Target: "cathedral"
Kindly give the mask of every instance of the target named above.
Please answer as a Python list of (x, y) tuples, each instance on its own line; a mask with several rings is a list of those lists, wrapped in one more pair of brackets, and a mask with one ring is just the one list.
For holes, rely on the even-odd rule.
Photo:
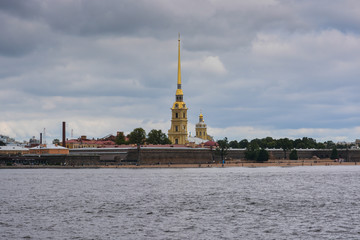
[(199, 117), (199, 122), (196, 126), (196, 137), (194, 138), (188, 137), (187, 124), (188, 123), (187, 118), (187, 110), (188, 110), (187, 106), (183, 100), (183, 92), (181, 86), (181, 72), (180, 49), (180, 36), (179, 34), (178, 43), (178, 61), (177, 84), (177, 88), (175, 96), (175, 101), (172, 106), (171, 111), (172, 112), (171, 125), (170, 129), (168, 131), (168, 137), (173, 144), (181, 144), (181, 145), (189, 143), (189, 138), (191, 138), (191, 141), (196, 140), (201, 143), (201, 140), (207, 141), (213, 139), (207, 135), (207, 127), (203, 120), (203, 116), (201, 113)]
[(201, 112), (199, 116), (199, 121), (196, 125), (195, 132), (196, 132), (196, 136), (195, 137), (200, 139), (207, 140), (213, 140), (212, 137), (207, 134), (207, 126), (204, 121), (203, 115)]

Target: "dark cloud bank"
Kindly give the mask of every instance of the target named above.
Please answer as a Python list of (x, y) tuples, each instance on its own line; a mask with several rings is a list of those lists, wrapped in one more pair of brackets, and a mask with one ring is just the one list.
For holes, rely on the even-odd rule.
[(46, 1), (0, 1), (0, 85), (0, 100), (1, 104), (0, 133), (21, 139), (26, 139), (47, 127), (49, 138), (60, 137), (60, 123), (65, 120), (76, 135), (86, 134), (92, 137), (99, 137), (121, 130), (127, 132), (140, 125), (148, 130), (156, 128), (166, 131), (170, 125), (170, 107), (174, 98), (176, 83), (177, 33), (182, 32), (182, 71), (185, 100), (189, 107), (189, 123), (196, 124), (198, 112), (202, 109), (211, 134), (217, 139), (227, 136), (232, 139), (263, 137), (313, 137), (319, 140), (327, 139), (352, 141), (360, 135), (360, 107), (358, 75), (360, 70), (360, 5), (355, 1), (277, 1), (273, 0), (253, 1)]

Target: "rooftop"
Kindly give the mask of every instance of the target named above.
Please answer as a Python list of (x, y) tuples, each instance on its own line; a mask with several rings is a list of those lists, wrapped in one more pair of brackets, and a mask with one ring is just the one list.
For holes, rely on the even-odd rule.
[(51, 144), (47, 144), (49, 145), (45, 145), (39, 146), (41, 145), (31, 148), (29, 148), (34, 150), (37, 149), (68, 149), (59, 145)]

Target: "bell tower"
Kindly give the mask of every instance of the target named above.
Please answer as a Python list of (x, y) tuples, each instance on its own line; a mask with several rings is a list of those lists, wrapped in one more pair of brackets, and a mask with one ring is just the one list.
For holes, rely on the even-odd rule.
[(201, 112), (199, 116), (199, 121), (196, 125), (195, 131), (196, 133), (196, 137), (199, 138), (206, 140), (209, 140), (209, 138), (207, 134), (207, 126), (204, 121), (203, 115)]
[(175, 97), (175, 101), (171, 109), (172, 112), (171, 127), (168, 131), (168, 137), (173, 144), (186, 144), (188, 141), (187, 136), (188, 138), (187, 123), (187, 112), (188, 108), (183, 100), (183, 92), (181, 88), (181, 73), (180, 50), (180, 35), (179, 33), (178, 42), (178, 65), (177, 84), (177, 88)]

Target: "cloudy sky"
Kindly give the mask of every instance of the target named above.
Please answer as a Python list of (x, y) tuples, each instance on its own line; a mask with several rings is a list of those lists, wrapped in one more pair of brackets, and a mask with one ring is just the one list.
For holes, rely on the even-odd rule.
[(0, 133), (21, 140), (27, 140), (32, 136), (38, 136), (45, 127), (47, 141), (61, 137), (61, 121), (67, 121), (68, 136), (78, 137), (84, 135), (97, 138), (120, 131), (128, 133), (137, 127), (143, 127), (147, 132), (152, 129), (160, 129), (166, 133), (170, 126), (170, 108), (175, 99), (177, 68), (177, 36), (181, 34), (182, 81), (185, 101), (189, 108), (189, 131), (193, 134), (200, 110), (204, 115), (209, 134), (218, 139), (225, 137), (238, 140), (268, 137), (311, 137), (318, 140), (353, 141), (360, 136), (360, 2), (356, 0), (227, 0), (172, 1), (162, 0), (104, 0), (63, 0), (59, 1), (33, 0), (21, 1), (1, 0), (0, 8)]

